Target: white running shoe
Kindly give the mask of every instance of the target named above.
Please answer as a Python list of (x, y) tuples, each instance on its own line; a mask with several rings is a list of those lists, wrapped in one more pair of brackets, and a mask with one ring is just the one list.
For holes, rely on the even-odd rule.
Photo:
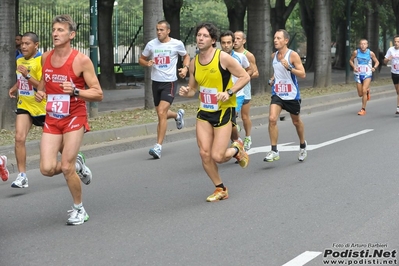
[(250, 137), (245, 137), (244, 142), (244, 149), (247, 151), (251, 149), (252, 142)]
[(272, 162), (280, 159), (279, 155), (279, 151), (276, 152), (272, 150), (267, 153), (265, 159), (264, 157), (264, 161), (268, 162)]
[[(300, 148), (298, 159), (298, 160), (302, 162), (303, 161), (305, 160), (307, 156), (307, 152), (306, 147), (303, 149)], [(307, 143), (305, 139), (305, 144), (307, 147)]]
[(27, 188), (28, 186), (28, 179), (25, 173), (19, 173), (16, 179), (11, 185), (11, 187), (16, 188)]
[(85, 164), (85, 156), (82, 154), (84, 153), (79, 152), (77, 156), (76, 163), (78, 165), (76, 173), (77, 173), (81, 180), (84, 184), (88, 185), (91, 183), (92, 179), (92, 173), (90, 169)]
[(73, 206), (71, 211), (70, 209), (68, 212), (70, 217), (69, 218), (67, 221), (67, 225), (80, 225), (87, 221), (88, 221), (89, 217), (83, 206), (79, 209), (75, 209)]
[(176, 125), (177, 129), (181, 130), (184, 126), (184, 115), (185, 111), (183, 109), (179, 109), (177, 112), (178, 115), (175, 121), (176, 121)]
[(2, 163), (0, 166), (0, 177), (4, 182), (8, 180), (9, 176), (9, 172), (7, 168), (7, 158), (4, 154), (3, 156), (0, 156), (0, 159)]
[(161, 157), (161, 146), (157, 144), (155, 145), (154, 146), (154, 147), (149, 150), (149, 154), (152, 156), (153, 156), (154, 159), (160, 159)]

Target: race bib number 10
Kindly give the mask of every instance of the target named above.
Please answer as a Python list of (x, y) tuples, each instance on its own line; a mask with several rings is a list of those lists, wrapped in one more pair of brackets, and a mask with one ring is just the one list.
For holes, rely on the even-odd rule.
[(218, 102), (216, 97), (217, 93), (217, 89), (215, 88), (210, 88), (200, 87), (200, 105), (201, 109), (211, 111), (217, 111), (219, 108)]

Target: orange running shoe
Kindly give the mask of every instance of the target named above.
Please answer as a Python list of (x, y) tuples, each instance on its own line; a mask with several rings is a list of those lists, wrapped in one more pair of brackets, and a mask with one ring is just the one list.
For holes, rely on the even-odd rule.
[(370, 94), (370, 89), (367, 89), (367, 101), (369, 101), (371, 97)]
[(222, 188), (217, 187), (212, 195), (208, 196), (207, 198), (207, 202), (213, 202), (222, 200), (227, 199), (228, 199), (228, 191), (227, 187), (226, 190), (222, 190), (224, 189)]
[(362, 116), (366, 115), (366, 111), (363, 109), (361, 109), (358, 113), (358, 115)]
[(231, 146), (233, 148), (237, 148), (238, 150), (238, 152), (236, 156), (235, 157), (237, 160), (239, 164), (242, 168), (246, 168), (248, 166), (249, 162), (249, 157), (244, 148), (242, 140), (241, 142), (236, 141), (238, 142), (233, 142)]

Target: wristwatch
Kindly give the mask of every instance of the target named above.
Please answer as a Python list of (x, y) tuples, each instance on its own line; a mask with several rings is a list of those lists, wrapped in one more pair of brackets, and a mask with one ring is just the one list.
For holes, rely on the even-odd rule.
[(286, 69), (291, 72), (292, 71), (292, 67), (290, 66)]
[(235, 93), (230, 89), (228, 89), (227, 92), (230, 97)]
[(78, 88), (74, 87), (73, 91), (73, 95), (78, 96), (79, 96), (80, 90)]
[(28, 73), (25, 77), (25, 79), (29, 80), (31, 77), (32, 76)]

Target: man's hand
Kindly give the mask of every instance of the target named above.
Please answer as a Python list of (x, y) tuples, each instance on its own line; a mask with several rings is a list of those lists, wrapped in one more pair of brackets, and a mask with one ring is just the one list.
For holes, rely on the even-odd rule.
[(183, 97), (187, 97), (190, 90), (189, 86), (181, 86), (179, 90), (179, 95)]
[(188, 67), (184, 66), (185, 67), (181, 68), (178, 69), (179, 75), (181, 78), (185, 78), (188, 72)]
[(36, 92), (35, 96), (35, 100), (38, 102), (40, 102), (44, 99), (46, 98), (46, 93), (43, 91), (40, 91)]

